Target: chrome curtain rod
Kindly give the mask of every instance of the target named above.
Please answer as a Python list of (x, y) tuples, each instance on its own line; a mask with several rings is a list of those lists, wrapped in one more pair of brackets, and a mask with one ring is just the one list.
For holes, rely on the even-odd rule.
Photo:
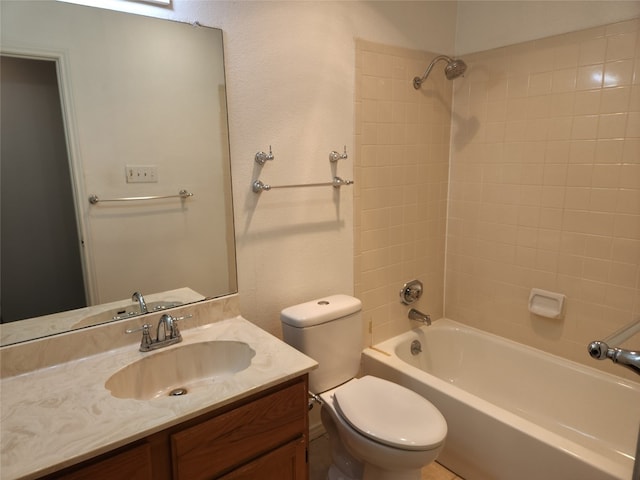
[(621, 328), (602, 340), (602, 342), (606, 343), (610, 346), (617, 346), (623, 343), (630, 338), (636, 334), (640, 332), (640, 319), (637, 319)]
[(332, 186), (335, 188), (339, 188), (344, 185), (350, 185), (354, 183), (352, 180), (345, 180), (339, 177), (334, 177), (332, 182), (313, 183), (305, 184), (279, 185), (270, 185), (266, 184), (259, 180), (254, 181), (252, 185), (252, 191), (255, 193), (259, 193), (263, 191), (267, 191), (272, 189), (287, 188), (311, 187), (326, 186)]
[(107, 202), (117, 202), (140, 201), (155, 200), (159, 199), (176, 198), (185, 199), (193, 196), (194, 194), (184, 189), (179, 191), (179, 193), (174, 195), (147, 196), (131, 197), (126, 197), (107, 199), (101, 199), (95, 194), (89, 196), (89, 203), (94, 205), (98, 203)]

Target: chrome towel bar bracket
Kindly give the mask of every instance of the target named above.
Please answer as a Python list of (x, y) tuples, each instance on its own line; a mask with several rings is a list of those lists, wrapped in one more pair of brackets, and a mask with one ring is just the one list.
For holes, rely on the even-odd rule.
[(336, 151), (332, 151), (330, 152), (329, 157), (330, 162), (334, 163), (342, 159), (347, 159), (348, 157), (346, 146), (346, 145), (344, 147), (344, 151), (341, 155), (340, 153)]
[[(352, 180), (345, 180), (337, 176), (334, 176), (331, 182), (283, 185), (273, 185), (267, 184), (258, 179), (251, 183), (253, 193), (260, 193), (263, 191), (268, 191), (272, 189), (289, 188), (327, 186), (331, 186), (335, 188), (339, 188), (344, 185), (350, 185), (354, 183)], [(273, 160), (274, 156), (270, 145), (268, 154), (262, 151), (257, 152), (254, 159), (256, 163), (262, 166), (268, 161)], [(339, 160), (348, 158), (347, 149), (345, 144), (343, 154), (336, 151), (331, 151), (329, 155), (329, 159), (332, 164)]]
[(274, 154), (273, 156), (271, 145), (269, 145), (269, 152), (268, 154), (262, 151), (257, 152), (254, 158), (255, 162), (259, 164), (260, 165), (264, 165), (266, 162), (274, 159)]
[(154, 200), (161, 199), (176, 198), (185, 199), (193, 196), (194, 194), (184, 189), (179, 191), (179, 193), (174, 195), (149, 196), (129, 197), (125, 197), (106, 199), (102, 199), (94, 194), (89, 196), (88, 200), (90, 204), (94, 205), (99, 203), (108, 202), (117, 202), (140, 201)]

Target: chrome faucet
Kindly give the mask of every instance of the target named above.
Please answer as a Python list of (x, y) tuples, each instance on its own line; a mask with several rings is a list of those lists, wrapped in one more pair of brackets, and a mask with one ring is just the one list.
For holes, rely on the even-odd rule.
[(430, 315), (422, 313), (416, 309), (412, 308), (409, 310), (408, 317), (411, 321), (412, 320), (421, 322), (429, 326), (431, 325), (431, 320)]
[(140, 307), (140, 314), (144, 314), (148, 313), (148, 311), (146, 303), (143, 296), (141, 292), (134, 292), (132, 296), (132, 301), (137, 302), (139, 302), (138, 303)]
[(182, 338), (178, 325), (178, 321), (183, 319), (193, 317), (189, 314), (181, 317), (174, 317), (169, 314), (163, 314), (158, 321), (156, 339), (152, 339), (150, 332), (151, 324), (145, 323), (139, 328), (125, 330), (126, 334), (142, 331), (142, 337), (139, 350), (142, 352), (146, 352), (158, 349), (167, 346), (181, 342)]
[(181, 338), (180, 332), (177, 329), (177, 321), (172, 316), (167, 314), (163, 314), (158, 321), (156, 339), (157, 342), (161, 342), (175, 338)]

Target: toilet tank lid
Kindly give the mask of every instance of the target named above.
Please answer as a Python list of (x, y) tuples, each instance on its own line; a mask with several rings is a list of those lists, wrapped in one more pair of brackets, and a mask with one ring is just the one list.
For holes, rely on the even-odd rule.
[(302, 328), (317, 325), (339, 319), (358, 312), (361, 310), (361, 301), (354, 297), (342, 294), (338, 294), (317, 299), (307, 302), (285, 308), (281, 312), (281, 321), (284, 323), (293, 327)]

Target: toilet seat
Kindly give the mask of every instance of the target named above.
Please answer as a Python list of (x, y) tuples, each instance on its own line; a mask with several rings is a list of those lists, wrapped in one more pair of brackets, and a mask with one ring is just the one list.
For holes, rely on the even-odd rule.
[(446, 421), (440, 412), (428, 401), (413, 391), (392, 382), (371, 376), (366, 376), (353, 380), (336, 389), (334, 393), (334, 397), (337, 413), (352, 427), (363, 435), (382, 444), (405, 450), (432, 450), (442, 445), (447, 433)]

